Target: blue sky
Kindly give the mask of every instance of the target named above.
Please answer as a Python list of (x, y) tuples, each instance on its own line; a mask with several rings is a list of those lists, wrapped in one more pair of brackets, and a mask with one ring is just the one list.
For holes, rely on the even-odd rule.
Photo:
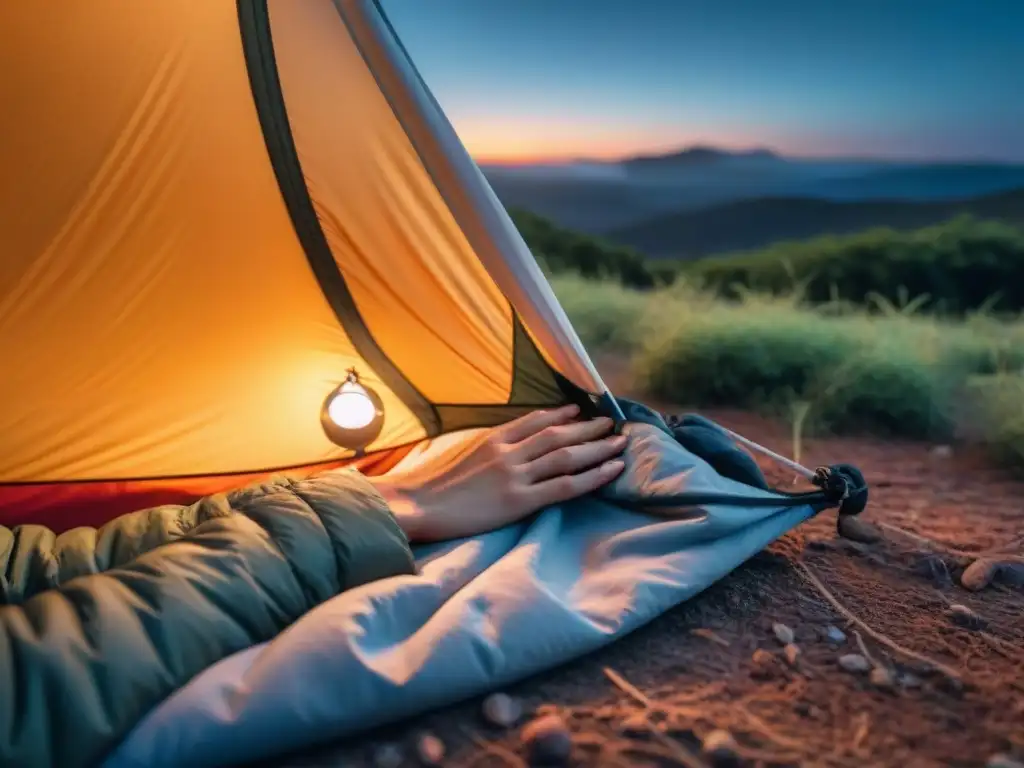
[(422, 74), (472, 153), (481, 159), (527, 160), (585, 155), (614, 156), (636, 151), (668, 149), (699, 142), (731, 147), (767, 146), (795, 155), (864, 155), (915, 158), (1024, 160), (1024, 0), (380, 0)]

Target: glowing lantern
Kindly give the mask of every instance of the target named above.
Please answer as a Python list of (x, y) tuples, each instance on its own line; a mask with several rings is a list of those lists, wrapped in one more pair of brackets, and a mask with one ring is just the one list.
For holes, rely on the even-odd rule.
[(372, 442), (381, 432), (384, 414), (382, 401), (373, 389), (363, 386), (354, 368), (349, 370), (345, 381), (329, 394), (325, 400), (321, 410), (321, 423), (325, 433), (330, 440), (339, 446), (359, 452)]

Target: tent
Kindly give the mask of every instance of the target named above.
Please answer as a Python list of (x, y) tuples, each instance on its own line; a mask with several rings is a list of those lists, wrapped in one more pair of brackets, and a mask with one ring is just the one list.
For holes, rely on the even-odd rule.
[(0, 425), (6, 456), (0, 471), (0, 523), (18, 517), (60, 528), (167, 499), (179, 500), (231, 486), (251, 476), (278, 470), (309, 471), (349, 460), (354, 452), (333, 440), (320, 419), (326, 397), (353, 371), (382, 400), (383, 428), (361, 452), (370, 458), (453, 430), (498, 424), (535, 408), (601, 395), (606, 389), (526, 245), (426, 88), (376, 3), (342, 0), (140, 3), (123, 0), (81, 0), (50, 7), (12, 2), (1, 8), (0, 95), (7, 118), (0, 127), (5, 179), (0, 191), (5, 253), (0, 264)]
[[(377, 579), (327, 597), (269, 641), (231, 651), (165, 698), (141, 689), (116, 702), (84, 619), (70, 611), (31, 609), (67, 645), (65, 676), (45, 674), (63, 705), (81, 717), (52, 716), (44, 688), (0, 699), (0, 713), (17, 732), (25, 705), (48, 713), (43, 726), (88, 733), (96, 745), (127, 737), (107, 758), (107, 768), (243, 763), (354, 733), (522, 679), (604, 645), (706, 588), (789, 529), (829, 506), (863, 508), (862, 477), (836, 467), (809, 473), (821, 490), (790, 494), (728, 475), (738, 436), (699, 419), (673, 424), (641, 406), (612, 398), (520, 236), (421, 80), (375, 0), (67, 0), (55, 4), (0, 3), (0, 151), (2, 155), (0, 293), (0, 527), (37, 522), (56, 530), (99, 524), (119, 513), (158, 504), (182, 504), (284, 470), (301, 477), (351, 462), (370, 473), (411, 465), (477, 427), (496, 425), (534, 409), (569, 402), (616, 417), (630, 436), (626, 470), (606, 489), (480, 537), (415, 548), (416, 574)], [(179, 649), (160, 647), (160, 601), (173, 601), (142, 563), (134, 573), (149, 594), (122, 589), (126, 627), (152, 638), (154, 678), (180, 662)], [(136, 706), (148, 712), (130, 733), (111, 733), (94, 714)], [(60, 662), (60, 649), (38, 648), (35, 623), (19, 620), (21, 642), (42, 666)], [(231, 609), (197, 569), (186, 569), (191, 598)], [(265, 586), (238, 552), (230, 551), (237, 581)], [(64, 765), (88, 760), (70, 735), (60, 747)], [(18, 566), (43, 580), (55, 561)], [(14, 749), (48, 749), (25, 740)], [(83, 608), (94, 619), (101, 600)]]

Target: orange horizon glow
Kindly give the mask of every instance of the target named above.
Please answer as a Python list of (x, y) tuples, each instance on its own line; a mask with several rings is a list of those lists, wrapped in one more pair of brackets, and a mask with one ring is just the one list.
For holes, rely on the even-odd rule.
[(507, 165), (522, 165), (567, 162), (579, 158), (612, 161), (639, 154), (657, 154), (670, 153), (694, 146), (711, 146), (730, 151), (740, 151), (758, 148), (776, 148), (771, 145), (730, 136), (681, 135), (674, 138), (644, 136), (598, 137), (583, 135), (567, 140), (561, 137), (545, 137), (521, 135), (515, 137), (481, 136), (479, 132), (459, 130), (464, 145), (477, 162), (484, 164)]
[(709, 146), (728, 151), (767, 149), (792, 157), (832, 156), (843, 153), (843, 149), (809, 136), (789, 137), (760, 134), (756, 131), (708, 129), (684, 129), (666, 125), (646, 127), (616, 124), (614, 120), (580, 122), (575, 120), (544, 119), (517, 117), (499, 120), (480, 118), (461, 119), (453, 114), (453, 123), (464, 145), (478, 164), (505, 166), (563, 163), (579, 159), (613, 161), (640, 154), (666, 154), (697, 146)]
[(771, 137), (760, 137), (753, 131), (722, 130), (706, 126), (682, 128), (678, 125), (636, 125), (615, 117), (602, 116), (565, 118), (560, 116), (490, 115), (460, 115), (455, 109), (449, 116), (464, 145), (477, 162), (485, 164), (522, 164), (558, 162), (579, 158), (613, 160), (641, 153), (667, 153), (695, 145), (708, 145), (734, 151), (756, 147), (773, 146), (770, 142)]

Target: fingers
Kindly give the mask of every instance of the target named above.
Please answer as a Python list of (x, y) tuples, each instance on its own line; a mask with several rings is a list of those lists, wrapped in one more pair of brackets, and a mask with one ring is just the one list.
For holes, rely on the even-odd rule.
[(534, 411), (504, 425), (496, 430), (496, 436), (503, 442), (510, 443), (517, 443), (545, 429), (569, 422), (579, 414), (579, 407), (575, 405), (568, 405), (557, 409), (549, 410)]
[(530, 486), (524, 493), (530, 508), (534, 510), (573, 499), (597, 490), (613, 480), (621, 473), (625, 465), (622, 460), (616, 459), (577, 474), (560, 475)]
[(590, 420), (555, 424), (539, 430), (519, 443), (514, 454), (516, 460), (524, 464), (563, 448), (596, 440), (609, 434), (614, 426), (613, 419), (602, 417)]
[(605, 462), (619, 455), (626, 446), (626, 437), (617, 435), (602, 439), (583, 442), (576, 442), (556, 448), (527, 463), (523, 468), (526, 481), (534, 483), (561, 475), (575, 474)]

